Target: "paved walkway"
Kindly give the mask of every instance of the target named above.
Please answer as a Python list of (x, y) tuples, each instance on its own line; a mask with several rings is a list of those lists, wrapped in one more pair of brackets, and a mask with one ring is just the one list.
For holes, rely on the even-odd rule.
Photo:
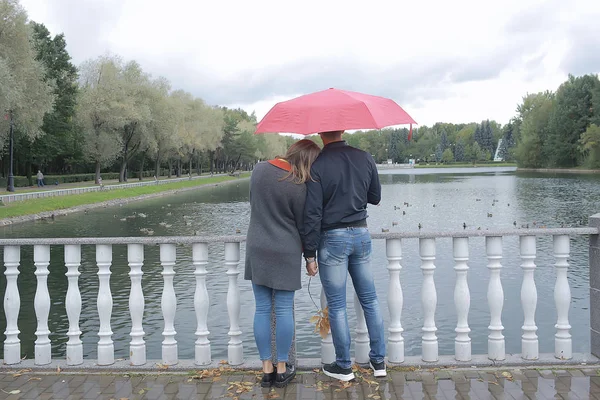
[(54, 372), (49, 374), (31, 372), (27, 370), (0, 373), (0, 399), (113, 399), (117, 400), (134, 399), (274, 399), (371, 399), (375, 400), (392, 399), (600, 399), (600, 370), (591, 367), (560, 369), (456, 369), (430, 370), (392, 369), (386, 379), (374, 379), (370, 371), (358, 369), (356, 382), (350, 383), (332, 381), (321, 373), (302, 371), (286, 389), (263, 389), (258, 385), (259, 373), (255, 371), (232, 371), (222, 366), (221, 370), (194, 371), (187, 374), (162, 373), (158, 374), (94, 374)]

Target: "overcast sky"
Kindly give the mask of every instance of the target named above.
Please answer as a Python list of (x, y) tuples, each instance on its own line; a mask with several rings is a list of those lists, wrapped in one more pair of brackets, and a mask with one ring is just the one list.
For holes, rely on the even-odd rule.
[(514, 115), (516, 106), (527, 92), (555, 90), (568, 74), (600, 73), (600, 0), (550, 1), (513, 0), (457, 0), (451, 1), (357, 0), (231, 0), (227, 1), (183, 0), (21, 0), (31, 19), (43, 23), (54, 33), (65, 33), (69, 51), (76, 63), (108, 53), (121, 55), (125, 60), (136, 59), (150, 74), (166, 76), (176, 89), (184, 89), (212, 104), (241, 107), (261, 118), (278, 101), (331, 87), (359, 91), (393, 98), (421, 125), (439, 122), (467, 122), (494, 119), (504, 124)]

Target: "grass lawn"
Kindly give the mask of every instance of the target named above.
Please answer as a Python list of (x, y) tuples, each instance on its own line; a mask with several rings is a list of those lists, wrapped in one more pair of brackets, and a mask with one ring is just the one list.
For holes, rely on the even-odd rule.
[[(154, 186), (154, 185), (113, 190), (61, 196), (44, 198), (13, 202), (0, 207), (0, 219), (40, 213), (41, 212), (60, 210), (87, 204), (92, 204), (117, 199), (122, 199), (172, 190), (205, 185), (239, 179), (228, 176), (218, 176), (196, 180), (177, 182)], [(246, 177), (250, 175), (249, 173), (242, 173), (239, 177)]]
[(516, 167), (517, 165), (516, 163), (500, 162), (495, 163), (482, 163), (474, 165), (471, 163), (464, 163), (442, 164), (437, 164), (439, 165), (431, 164), (428, 165), (424, 164), (419, 164), (415, 165), (415, 168), (461, 168), (484, 167)]

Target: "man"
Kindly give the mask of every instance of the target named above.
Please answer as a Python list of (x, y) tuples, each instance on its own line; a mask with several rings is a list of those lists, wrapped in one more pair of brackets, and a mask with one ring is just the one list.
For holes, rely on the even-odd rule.
[(325, 147), (311, 168), (312, 181), (307, 181), (307, 196), (304, 213), (304, 255), (309, 273), (317, 268), (315, 256), (318, 249), (318, 262), (321, 280), (328, 303), (331, 330), (337, 361), (323, 367), (324, 373), (333, 378), (345, 381), (354, 379), (350, 354), (351, 339), (347, 318), (346, 292), (347, 272), (350, 276), (364, 312), (370, 339), (370, 365), (376, 377), (386, 377), (384, 331), (383, 320), (376, 292), (370, 263), (372, 246), (367, 226), (367, 203), (378, 205), (381, 199), (381, 188), (375, 161), (368, 153), (350, 146), (342, 138), (343, 131), (319, 133)]
[(44, 176), (40, 169), (39, 171), (38, 169), (37, 178), (37, 186), (39, 187), (43, 187), (44, 185), (44, 181), (43, 183)]

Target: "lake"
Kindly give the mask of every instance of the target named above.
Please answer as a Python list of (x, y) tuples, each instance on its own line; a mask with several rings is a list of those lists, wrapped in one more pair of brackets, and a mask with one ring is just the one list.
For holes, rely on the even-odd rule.
[[(384, 170), (380, 173), (383, 199), (380, 206), (369, 208), (369, 227), (372, 232), (417, 231), (420, 223), (423, 230), (462, 230), (465, 223), (468, 229), (510, 228), (523, 226), (552, 227), (586, 225), (588, 216), (600, 211), (600, 175), (590, 175), (522, 173), (510, 168), (441, 169)], [(249, 219), (249, 180), (216, 187), (210, 187), (152, 200), (61, 217), (55, 220), (0, 227), (0, 237), (44, 237), (144, 236), (140, 229), (149, 227), (158, 235), (231, 235), (239, 229), (245, 235)], [(588, 352), (589, 345), (588, 238), (572, 238), (569, 277), (573, 297), (570, 313), (574, 352)], [(401, 279), (405, 298), (402, 318), (407, 356), (420, 354), (422, 318), (420, 295), (422, 280), (417, 240), (404, 240)], [(438, 297), (436, 320), (440, 354), (453, 354), (456, 319), (453, 296), (455, 278), (451, 239), (438, 239), (435, 278)], [(474, 354), (486, 354), (489, 317), (486, 293), (489, 273), (485, 256), (484, 238), (474, 238), (470, 240), (469, 283), (471, 294), (469, 321)], [(520, 352), (523, 317), (520, 301), (521, 272), (517, 237), (504, 239), (502, 280), (505, 294), (503, 321), (507, 353)], [(551, 237), (539, 238), (535, 276), (538, 292), (536, 319), (541, 352), (553, 352), (556, 317), (553, 295), (555, 277)], [(193, 309), (194, 278), (190, 246), (177, 248), (175, 287), (177, 298), (176, 330), (180, 357), (193, 359), (196, 321)], [(226, 307), (227, 278), (224, 265), (222, 244), (211, 245), (207, 279), (210, 300), (209, 327), (214, 359), (226, 359), (228, 322)], [(143, 284), (146, 303), (144, 321), (149, 359), (160, 359), (163, 326), (160, 305), (162, 279), (157, 246), (146, 247)], [(128, 307), (129, 283), (125, 245), (114, 246), (111, 283), (114, 305), (112, 317), (116, 358), (128, 357), (130, 323)], [(83, 246), (80, 285), (83, 301), (81, 326), (85, 357), (95, 359), (99, 325), (96, 307), (98, 280), (93, 246)], [(49, 322), (54, 357), (64, 357), (68, 326), (64, 301), (67, 286), (62, 246), (54, 246), (51, 251), (49, 287), (52, 302)], [(23, 247), (19, 283), (22, 302), (19, 321), (23, 354), (32, 359), (36, 322), (33, 306), (35, 283), (32, 247)], [(298, 357), (319, 357), (320, 339), (307, 320), (317, 312), (308, 292), (308, 277), (303, 275), (303, 287), (296, 295)], [(241, 323), (246, 357), (257, 357), (252, 331), (253, 299), (250, 283), (243, 280), (244, 244), (240, 266), (241, 305)], [(386, 326), (389, 316), (386, 305), (388, 276), (384, 241), (378, 239), (374, 244), (373, 266)], [(310, 282), (310, 291), (315, 302), (319, 303), (320, 283), (317, 277)], [(348, 290), (349, 317), (353, 336), (355, 320), (352, 293)], [(4, 340), (5, 321), (3, 310), (0, 314), (0, 341)], [(0, 296), (4, 296), (6, 282), (3, 274), (0, 278)], [(146, 214), (147, 218), (132, 218), (121, 221), (135, 212)]]

